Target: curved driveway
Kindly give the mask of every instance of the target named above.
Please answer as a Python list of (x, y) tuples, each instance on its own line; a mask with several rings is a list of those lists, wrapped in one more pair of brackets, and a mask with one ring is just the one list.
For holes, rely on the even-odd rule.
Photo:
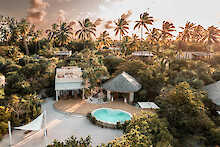
[[(43, 131), (27, 133), (29, 134), (25, 135), (24, 131), (18, 130), (13, 131), (12, 137), (14, 146), (19, 147), (44, 147), (55, 139), (60, 140), (64, 140), (73, 135), (77, 137), (77, 138), (84, 137), (88, 136), (89, 134), (92, 138), (92, 145), (94, 146), (99, 145), (102, 143), (106, 143), (112, 140), (116, 137), (118, 137), (122, 136), (122, 131), (113, 129), (103, 128), (98, 127), (92, 124), (91, 123), (86, 117), (78, 115), (72, 115), (66, 114), (56, 111), (53, 107), (54, 102), (56, 102), (51, 99), (53, 98), (48, 98), (45, 103), (42, 104), (43, 110), (46, 110), (47, 114), (47, 120), (48, 136), (46, 137), (43, 136)], [(0, 143), (0, 147), (7, 147), (9, 138), (7, 134)]]

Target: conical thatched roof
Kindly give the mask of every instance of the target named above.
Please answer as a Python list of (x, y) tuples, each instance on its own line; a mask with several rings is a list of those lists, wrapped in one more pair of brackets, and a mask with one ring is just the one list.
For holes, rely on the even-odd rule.
[(102, 85), (103, 89), (116, 92), (122, 92), (124, 93), (135, 92), (141, 89), (141, 85), (131, 76), (125, 72), (123, 72), (123, 73), (108, 81), (104, 84)]

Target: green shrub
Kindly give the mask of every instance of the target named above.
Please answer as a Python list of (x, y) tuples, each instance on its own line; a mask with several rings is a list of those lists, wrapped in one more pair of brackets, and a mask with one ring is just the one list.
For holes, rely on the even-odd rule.
[(11, 115), (8, 109), (9, 108), (7, 108), (4, 106), (0, 106), (0, 140), (1, 140), (3, 135), (7, 133), (8, 127), (8, 123), (7, 125), (9, 118), (10, 120)]
[(219, 81), (220, 79), (220, 71), (218, 70), (214, 72), (212, 76), (212, 77), (215, 81)]
[(207, 135), (210, 143), (212, 143), (214, 145), (220, 145), (220, 127), (216, 128), (211, 129), (209, 133), (211, 133)]
[(92, 137), (88, 136), (84, 139), (84, 138), (77, 139), (77, 138), (73, 136), (64, 141), (63, 142), (61, 141), (54, 140), (52, 144), (51, 145), (47, 145), (47, 147), (91, 147), (91, 142), (92, 144), (91, 139), (91, 138)]
[(190, 85), (193, 87), (191, 88), (200, 89), (204, 87), (204, 82), (203, 81), (198, 79), (193, 79), (195, 80), (190, 81)]
[(198, 74), (200, 81), (201, 79), (204, 83), (206, 85), (210, 84), (214, 82), (214, 80), (213, 80), (211, 75), (206, 73), (200, 73)]
[(134, 116), (131, 120), (127, 122), (125, 127), (124, 128), (124, 132), (125, 134), (121, 137), (117, 138), (109, 143), (108, 144), (107, 146), (124, 146), (137, 147), (141, 146), (145, 147), (150, 146), (160, 147), (167, 146), (165, 147), (172, 146), (173, 144), (174, 139), (173, 137), (170, 133), (167, 127), (168, 125), (167, 121), (164, 119), (159, 119), (156, 114), (154, 114), (149, 112), (147, 113), (143, 113), (140, 115)]
[(104, 64), (107, 68), (110, 74), (114, 73), (116, 70), (118, 65), (124, 62), (125, 60), (123, 58), (115, 56), (106, 56), (103, 61), (104, 61)]
[(203, 134), (209, 132), (210, 129), (215, 128), (215, 124), (208, 114), (206, 105), (203, 103), (202, 99), (205, 99), (206, 94), (202, 91), (191, 88), (189, 84), (186, 82), (182, 82), (172, 88), (170, 88), (162, 92), (160, 96), (156, 98), (156, 103), (159, 105), (160, 109), (158, 112), (159, 116), (167, 118), (170, 128), (171, 131), (176, 137), (181, 138), (186, 135), (199, 134)]
[(211, 64), (216, 65), (220, 64), (220, 55), (216, 55), (212, 58), (211, 63)]

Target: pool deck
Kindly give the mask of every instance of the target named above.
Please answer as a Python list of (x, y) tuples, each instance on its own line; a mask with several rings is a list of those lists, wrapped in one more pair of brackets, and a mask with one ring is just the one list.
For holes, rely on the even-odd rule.
[[(13, 130), (12, 135), (13, 146), (10, 147), (46, 147), (46, 145), (51, 144), (53, 141), (55, 139), (63, 141), (69, 137), (73, 135), (78, 138), (82, 137), (84, 138), (89, 135), (91, 136), (92, 140), (92, 146), (96, 146), (101, 144), (102, 143), (107, 143), (113, 140), (118, 137), (122, 136), (123, 134), (121, 130), (112, 129), (104, 128), (99, 127), (91, 123), (86, 117), (79, 115), (66, 115), (62, 113), (58, 112), (54, 109), (53, 104), (56, 102), (51, 98), (49, 98), (45, 100), (45, 101), (42, 105), (42, 109), (47, 111), (47, 128), (48, 136), (44, 137), (43, 132), (43, 130), (37, 131), (33, 131), (27, 134), (24, 134), (25, 131), (19, 130)], [(9, 136), (7, 135), (6, 134), (0, 142), (0, 147), (8, 147), (9, 145)]]
[(55, 109), (62, 112), (72, 114), (79, 114), (85, 116), (90, 112), (91, 112), (96, 109), (101, 108), (105, 108), (120, 109), (128, 112), (132, 114), (138, 114), (142, 111), (155, 111), (153, 110), (145, 110), (137, 108), (136, 107), (129, 104), (125, 103), (121, 101), (115, 101), (103, 104), (93, 104), (89, 103), (85, 100), (77, 99), (70, 99), (66, 100), (60, 100), (54, 104)]

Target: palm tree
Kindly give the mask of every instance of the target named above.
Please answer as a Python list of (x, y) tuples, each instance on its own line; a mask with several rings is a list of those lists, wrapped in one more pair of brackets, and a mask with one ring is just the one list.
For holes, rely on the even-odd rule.
[(121, 17), (122, 18), (120, 18), (116, 21), (114, 22), (116, 26), (116, 28), (114, 29), (116, 37), (119, 33), (120, 41), (121, 43), (121, 37), (122, 37), (127, 33), (128, 33), (129, 28), (128, 25), (129, 25), (126, 19), (125, 19)]
[(40, 45), (40, 38), (43, 34), (42, 35), (42, 30), (38, 30), (34, 32), (33, 31), (33, 36), (31, 42), (34, 46), (35, 52), (39, 50), (41, 46)]
[(192, 37), (193, 41), (197, 43), (201, 40), (203, 36), (205, 31), (203, 27), (200, 25), (195, 26), (193, 28)]
[(77, 31), (76, 31), (75, 35), (79, 37), (78, 38), (84, 41), (87, 39), (91, 39), (92, 35), (95, 36), (96, 36), (95, 31), (96, 33), (96, 26), (90, 21), (91, 20), (87, 18), (85, 19), (81, 22), (82, 21), (78, 21), (79, 24), (81, 28)]
[(211, 45), (213, 43), (218, 43), (220, 35), (220, 31), (217, 27), (211, 26), (205, 31), (205, 34), (202, 40), (203, 41), (205, 41), (207, 45)]
[(56, 37), (57, 41), (60, 46), (64, 46), (65, 43), (69, 41), (73, 33), (72, 32), (72, 28), (70, 24), (68, 26), (67, 23), (64, 22), (60, 24), (58, 33), (57, 33)]
[(164, 21), (162, 26), (161, 35), (162, 39), (172, 38), (173, 36), (173, 34), (170, 34), (175, 31), (175, 25), (174, 27), (173, 23), (168, 22)]
[(136, 24), (134, 27), (134, 31), (136, 28), (141, 29), (141, 42), (143, 38), (143, 28), (145, 28), (148, 32), (148, 26), (147, 28), (148, 23), (150, 25), (152, 25), (154, 21), (153, 18), (154, 17), (149, 16), (149, 13), (145, 12), (142, 14), (140, 14), (140, 20), (136, 21), (135, 20)]
[(129, 48), (136, 51), (140, 48), (140, 40), (136, 34), (132, 34), (131, 40), (129, 44)]
[(202, 40), (202, 42), (204, 42), (207, 46), (208, 48), (209, 46), (209, 51), (210, 53), (210, 48), (211, 44), (216, 43), (220, 42), (219, 41), (220, 35), (220, 31), (217, 27), (213, 26), (209, 26), (207, 30), (205, 30), (205, 34)]
[(28, 23), (27, 22), (25, 19), (21, 20), (21, 22), (19, 22), (18, 28), (19, 26), (20, 37), (21, 41), (26, 53), (26, 55), (29, 55), (28, 42), (31, 36), (33, 35), (31, 31), (32, 26)]
[(180, 27), (183, 31), (182, 33), (181, 31), (178, 38), (181, 40), (189, 42), (190, 38), (192, 37), (192, 33), (195, 26), (195, 24), (190, 22), (187, 22), (185, 25), (185, 27)]
[(55, 37), (56, 39), (56, 35), (58, 32), (58, 25), (56, 24), (52, 24), (51, 29), (47, 29), (46, 31), (48, 38), (46, 38), (50, 41), (54, 39)]
[(107, 31), (103, 31), (105, 32), (100, 33), (100, 35), (98, 39), (97, 37), (98, 45), (100, 48), (105, 47), (109, 47), (112, 41), (113, 40), (109, 37), (109, 33)]
[(3, 33), (3, 38), (4, 42), (8, 45), (13, 45), (18, 43), (19, 42), (20, 30), (19, 32), (18, 21), (16, 19), (7, 17), (7, 18), (4, 19), (4, 27), (2, 28), (3, 30), (2, 29)]
[(132, 42), (132, 38), (129, 36), (123, 36), (121, 46), (124, 51), (126, 51), (129, 47)]
[(159, 39), (160, 41), (161, 35), (161, 30), (156, 28), (154, 28), (148, 32), (145, 33), (148, 34), (148, 35), (147, 39), (152, 46), (154, 43), (158, 43)]

